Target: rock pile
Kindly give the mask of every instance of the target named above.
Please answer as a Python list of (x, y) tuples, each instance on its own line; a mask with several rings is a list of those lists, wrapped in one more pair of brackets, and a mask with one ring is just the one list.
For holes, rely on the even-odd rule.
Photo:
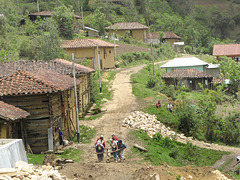
[(48, 165), (38, 166), (34, 166), (25, 162), (21, 161), (17, 161), (15, 165), (15, 168), (1, 168), (0, 171), (0, 180), (66, 180), (67, 178), (62, 176), (58, 171), (55, 167), (55, 170), (52, 166)]
[(167, 127), (158, 121), (156, 116), (154, 115), (150, 115), (150, 114), (139, 111), (134, 111), (136, 112), (132, 112), (130, 116), (124, 119), (122, 126), (125, 127), (135, 129), (143, 130), (151, 137), (153, 137), (153, 135), (159, 132), (164, 137), (168, 136), (173, 139), (173, 138), (177, 139), (176, 138), (186, 139), (186, 137), (182, 134), (178, 134), (173, 131), (171, 131), (169, 127)]

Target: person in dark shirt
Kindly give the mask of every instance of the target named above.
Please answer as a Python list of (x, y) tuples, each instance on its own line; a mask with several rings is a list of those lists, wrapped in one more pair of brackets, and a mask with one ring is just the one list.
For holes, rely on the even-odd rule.
[(62, 134), (60, 127), (59, 130), (59, 141), (60, 145), (63, 145), (63, 132)]

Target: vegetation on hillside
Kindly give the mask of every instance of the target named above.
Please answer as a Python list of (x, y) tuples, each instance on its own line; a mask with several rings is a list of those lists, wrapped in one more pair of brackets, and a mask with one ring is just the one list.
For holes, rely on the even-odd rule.
[[(240, 26), (240, 19), (236, 9), (240, 7), (237, 1), (220, 1), (229, 5), (225, 10), (217, 2), (215, 7), (213, 3), (208, 7), (198, 1), (188, 0), (143, 0), (135, 0), (123, 1), (119, 4), (115, 4), (111, 0), (107, 1), (81, 0), (83, 1), (67, 0), (57, 0), (53, 2), (48, 0), (39, 0), (39, 11), (53, 11), (53, 16), (47, 21), (39, 19), (34, 22), (30, 21), (28, 17), (28, 13), (37, 12), (38, 8), (36, 1), (28, 0), (2, 0), (0, 3), (0, 32), (0, 61), (13, 60), (18, 60), (19, 58), (30, 59), (38, 59), (49, 60), (56, 57), (69, 59), (59, 47), (60, 40), (71, 39), (84, 36), (78, 34), (79, 32), (77, 26), (82, 27), (85, 25), (99, 30), (101, 36), (105, 34), (105, 27), (118, 22), (139, 22), (145, 25), (149, 25), (152, 32), (157, 32), (161, 35), (167, 31), (171, 31), (182, 37), (185, 43), (187, 52), (196, 54), (203, 53), (212, 54), (212, 49), (214, 44), (225, 43), (234, 43), (239, 41), (239, 32), (237, 32)], [(84, 17), (77, 22), (73, 19), (73, 14), (82, 15), (81, 10), (82, 8)], [(123, 37), (123, 41), (130, 43), (134, 43), (131, 38)], [(228, 13), (229, 7), (233, 7), (231, 13)]]

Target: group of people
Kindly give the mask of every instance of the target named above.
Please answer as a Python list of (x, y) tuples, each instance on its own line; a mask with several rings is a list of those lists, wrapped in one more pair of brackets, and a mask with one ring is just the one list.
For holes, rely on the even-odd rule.
[[(172, 114), (173, 112), (173, 108), (172, 110), (173, 106), (170, 102), (169, 102), (167, 106), (167, 108)], [(158, 100), (156, 104), (157, 109), (158, 108), (161, 108), (162, 106), (160, 100)]]
[[(118, 162), (118, 159), (121, 163), (124, 159), (123, 154), (123, 150), (127, 147), (123, 142), (122, 140), (119, 140), (113, 133), (112, 138), (110, 138), (108, 142), (110, 146), (111, 154), (114, 158), (114, 162)], [(101, 135), (100, 138), (97, 139), (96, 144), (95, 142), (97, 156), (99, 161), (102, 161), (104, 156), (105, 145), (105, 141), (103, 137), (103, 135)]]

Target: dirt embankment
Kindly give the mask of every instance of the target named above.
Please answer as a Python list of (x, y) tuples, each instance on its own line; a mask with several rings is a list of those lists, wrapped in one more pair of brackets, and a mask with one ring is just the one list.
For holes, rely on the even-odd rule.
[[(111, 180), (111, 179), (118, 180), (133, 180), (137, 179), (141, 180), (150, 179), (155, 180), (159, 179), (164, 180), (171, 180), (182, 176), (187, 179), (193, 179), (212, 180), (220, 178), (220, 179), (224, 179), (218, 172), (212, 173), (215, 169), (211, 167), (195, 167), (191, 166), (179, 167), (172, 167), (165, 164), (161, 166), (151, 166), (145, 163), (142, 163), (140, 158), (137, 156), (131, 158), (127, 155), (131, 153), (132, 146), (137, 140), (130, 138), (129, 131), (127, 128), (122, 127), (123, 119), (129, 116), (132, 111), (138, 110), (139, 106), (135, 97), (132, 93), (132, 89), (130, 79), (130, 75), (140, 70), (144, 65), (135, 67), (125, 70), (123, 70), (117, 73), (112, 85), (113, 93), (113, 99), (104, 104), (104, 108), (107, 110), (101, 118), (90, 121), (80, 121), (80, 124), (92, 127), (96, 127), (97, 131), (97, 134), (90, 144), (79, 144), (78, 147), (84, 151), (84, 157), (82, 162), (70, 164), (67, 164), (60, 172), (71, 179), (92, 179), (96, 180), (100, 179)], [(126, 160), (121, 163), (106, 163), (106, 160), (98, 164), (94, 146), (94, 144), (96, 139), (103, 133), (105, 140), (109, 139), (113, 133), (115, 134), (126, 143), (128, 147), (125, 153)]]

